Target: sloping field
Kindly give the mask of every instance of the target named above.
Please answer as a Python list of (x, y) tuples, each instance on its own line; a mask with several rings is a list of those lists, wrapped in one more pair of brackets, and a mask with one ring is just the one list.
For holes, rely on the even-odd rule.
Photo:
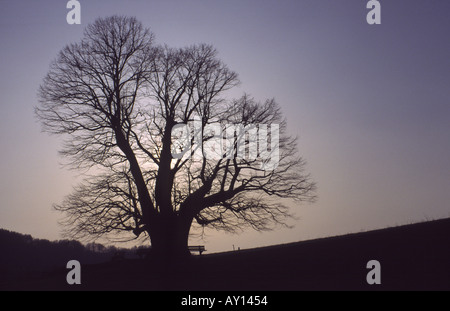
[[(4, 290), (172, 290), (183, 291), (187, 290), (228, 291), (252, 290), (263, 291), (332, 290), (450, 290), (450, 219), (439, 220), (361, 233), (260, 248), (192, 257), (177, 263), (159, 262), (151, 259), (141, 260), (125, 260), (93, 265), (81, 265), (81, 285), (67, 285), (66, 280), (67, 270), (62, 269), (46, 275), (2, 285)], [(369, 260), (377, 260), (380, 264), (381, 285), (369, 285), (365, 279), (370, 270), (366, 266)]]

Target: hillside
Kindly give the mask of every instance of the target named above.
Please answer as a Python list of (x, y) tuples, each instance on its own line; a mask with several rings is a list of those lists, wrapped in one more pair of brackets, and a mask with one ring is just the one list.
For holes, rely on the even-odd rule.
[(43, 239), (35, 239), (31, 235), (27, 235), (2, 229), (0, 229), (0, 289), (12, 281), (19, 281), (42, 277), (48, 273), (65, 267), (66, 263), (70, 260), (75, 258), (86, 264), (94, 264), (109, 261), (113, 256), (119, 252), (123, 253), (127, 251), (133, 253), (136, 249), (127, 250), (114, 247), (106, 247), (97, 243), (90, 243), (86, 245), (74, 240), (65, 240), (51, 241)]
[[(59, 269), (40, 277), (21, 282), (11, 282), (3, 285), (0, 289), (63, 290), (231, 290), (266, 290), (285, 291), (308, 290), (450, 290), (450, 218), (433, 221), (361, 233), (239, 251), (198, 256), (193, 256), (184, 262), (171, 265), (150, 260), (130, 259), (119, 261), (111, 261), (99, 264), (82, 264), (81, 274), (82, 284), (68, 286), (65, 281), (67, 270)], [(381, 285), (367, 285), (366, 276), (370, 269), (366, 268), (367, 261), (377, 259), (381, 265)]]

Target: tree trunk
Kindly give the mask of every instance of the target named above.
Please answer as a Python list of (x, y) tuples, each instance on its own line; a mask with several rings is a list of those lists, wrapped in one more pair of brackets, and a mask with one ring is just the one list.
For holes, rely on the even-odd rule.
[(152, 250), (152, 256), (158, 257), (165, 260), (177, 259), (189, 256), (188, 242), (189, 233), (193, 218), (183, 217), (179, 215), (171, 214), (173, 215), (163, 215), (159, 214), (150, 225), (148, 232), (150, 237)]

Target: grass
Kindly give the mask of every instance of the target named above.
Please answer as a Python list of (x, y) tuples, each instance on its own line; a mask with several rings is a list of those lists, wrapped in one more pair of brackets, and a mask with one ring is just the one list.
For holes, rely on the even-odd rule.
[[(346, 235), (266, 247), (191, 257), (185, 260), (171, 264), (149, 259), (131, 259), (92, 265), (81, 265), (81, 285), (67, 285), (66, 280), (67, 269), (61, 269), (47, 274), (0, 285), (1, 290), (117, 290), (188, 291), (204, 290), (211, 291), (239, 291), (243, 290), (262, 291), (337, 290), (450, 290), (450, 218), (390, 228)], [(367, 261), (374, 259), (381, 263), (381, 285), (368, 285), (365, 277), (369, 271), (366, 267)]]

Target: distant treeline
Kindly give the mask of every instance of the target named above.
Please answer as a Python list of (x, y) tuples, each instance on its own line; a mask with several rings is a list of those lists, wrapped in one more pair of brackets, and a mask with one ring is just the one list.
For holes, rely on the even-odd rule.
[(96, 243), (91, 243), (84, 245), (78, 241), (72, 240), (65, 240), (51, 241), (43, 239), (34, 239), (31, 235), (27, 235), (0, 229), (0, 281), (8, 280), (18, 277), (29, 277), (34, 275), (38, 276), (40, 273), (65, 268), (68, 261), (73, 259), (77, 260), (82, 264), (92, 264), (104, 262), (116, 259), (137, 257), (146, 248), (142, 247), (128, 249), (111, 246), (105, 247), (104, 245)]

